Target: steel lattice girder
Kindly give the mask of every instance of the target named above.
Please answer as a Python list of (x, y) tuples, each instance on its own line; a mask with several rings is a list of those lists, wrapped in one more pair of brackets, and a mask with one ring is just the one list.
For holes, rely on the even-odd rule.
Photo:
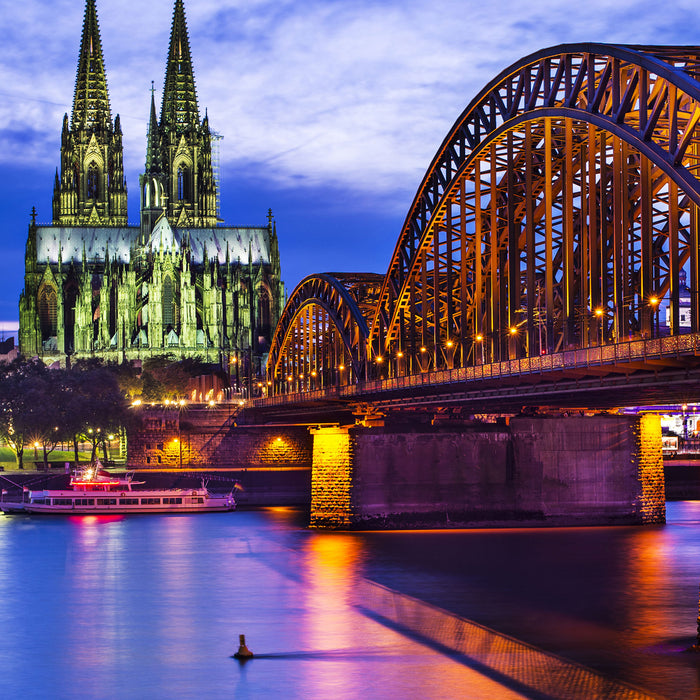
[[(432, 163), (415, 198), (395, 250), (372, 325), (371, 340), (374, 354), (404, 345), (406, 332), (426, 336), (422, 318), (433, 318), (431, 343), (436, 363), (441, 365), (439, 326), (446, 335), (459, 330), (464, 364), (474, 339), (485, 323), (492, 335), (490, 343), (504, 349), (504, 339), (492, 337), (517, 322), (516, 309), (527, 313), (529, 339), (532, 343), (534, 307), (539, 306), (537, 326), (559, 334), (558, 343), (568, 343), (573, 313), (610, 301), (614, 307), (613, 327), (618, 336), (626, 331), (635, 312), (637, 324), (650, 325), (642, 313), (629, 310), (629, 296), (668, 292), (677, 328), (677, 272), (689, 259), (692, 286), (697, 289), (697, 208), (699, 203), (697, 123), (700, 117), (700, 86), (695, 80), (700, 49), (665, 47), (626, 47), (586, 44), (547, 49), (517, 63), (489, 84), (459, 118)], [(473, 180), (477, 161), (488, 186), (488, 212), (480, 211), (473, 232), (459, 231), (466, 218), (466, 181), (475, 192), (480, 186)], [(488, 317), (467, 323), (461, 315), (486, 284), (490, 284), (490, 308), (470, 310)], [(488, 253), (488, 267), (466, 270), (470, 247), (474, 259), (475, 239)], [(571, 229), (585, 221), (596, 232), (592, 240), (575, 239)], [(452, 211), (462, 188), (457, 231), (440, 242), (440, 232), (454, 227)], [(598, 271), (599, 277), (585, 289), (588, 307), (584, 307), (579, 290)], [(460, 274), (459, 305), (454, 304), (455, 281)], [(485, 199), (471, 193), (473, 203)], [(599, 251), (597, 258), (588, 253), (594, 247)], [(582, 188), (591, 199), (584, 202)], [(580, 265), (585, 257), (593, 265)]]
[(294, 290), (285, 307), (272, 340), (268, 362), (268, 376), (272, 381), (291, 372), (296, 376), (305, 372), (328, 369), (329, 360), (335, 364), (349, 361), (355, 377), (362, 377), (369, 330), (368, 324), (374, 312), (383, 277), (377, 274), (322, 273), (304, 278)]

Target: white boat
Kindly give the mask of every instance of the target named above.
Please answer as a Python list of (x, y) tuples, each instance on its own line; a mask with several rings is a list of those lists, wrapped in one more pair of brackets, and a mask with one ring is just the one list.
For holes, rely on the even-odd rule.
[(5, 501), (5, 490), (0, 501), (0, 510), (5, 513), (60, 514), (70, 515), (79, 514), (175, 513), (230, 511), (235, 509), (235, 502), (232, 491), (227, 494), (212, 494), (203, 482), (201, 488), (185, 489), (132, 489), (132, 485), (141, 485), (146, 482), (133, 482), (133, 473), (122, 476), (110, 474), (98, 463), (78, 470), (71, 476), (70, 489), (55, 489), (35, 491), (24, 488), (22, 501)]

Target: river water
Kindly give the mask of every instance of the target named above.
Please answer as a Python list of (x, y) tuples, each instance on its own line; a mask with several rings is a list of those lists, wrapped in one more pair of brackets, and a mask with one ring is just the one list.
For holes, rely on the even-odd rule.
[[(700, 694), (700, 655), (683, 651), (695, 641), (700, 577), (700, 502), (669, 503), (666, 526), (635, 527), (333, 533), (308, 531), (303, 513), (283, 508), (215, 514), (112, 517), (0, 516), (0, 698), (263, 698), (428, 700), (459, 698), (645, 698), (696, 699)], [(243, 664), (231, 658), (243, 633), (256, 658)]]

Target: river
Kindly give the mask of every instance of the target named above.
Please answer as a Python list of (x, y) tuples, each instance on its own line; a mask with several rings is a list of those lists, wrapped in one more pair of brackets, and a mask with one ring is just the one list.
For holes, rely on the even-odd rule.
[[(264, 509), (199, 515), (84, 517), (0, 516), (0, 698), (190, 698), (430, 700), (460, 698), (663, 698), (690, 700), (699, 697), (700, 655), (683, 651), (695, 641), (700, 577), (700, 501), (669, 503), (666, 526), (634, 527), (332, 533), (307, 530), (305, 513), (288, 509)], [(239, 633), (256, 656), (245, 664), (230, 658), (238, 648)]]

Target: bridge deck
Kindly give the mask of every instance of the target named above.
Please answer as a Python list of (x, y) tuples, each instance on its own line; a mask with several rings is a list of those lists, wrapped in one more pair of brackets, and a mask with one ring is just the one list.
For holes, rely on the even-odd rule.
[(691, 400), (700, 386), (700, 334), (683, 335), (631, 341), (501, 362), (372, 380), (308, 391), (288, 393), (254, 400), (253, 406), (260, 410), (345, 404), (371, 403), (378, 407), (455, 403), (468, 404), (476, 410), (517, 409), (527, 405), (548, 405), (566, 407), (607, 408), (663, 400)]

